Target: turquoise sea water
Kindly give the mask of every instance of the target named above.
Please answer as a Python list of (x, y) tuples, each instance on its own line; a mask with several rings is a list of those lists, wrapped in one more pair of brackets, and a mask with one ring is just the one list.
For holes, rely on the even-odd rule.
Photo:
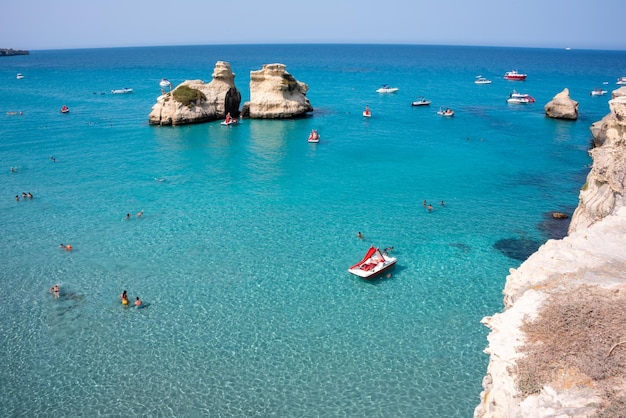
[[(42, 51), (0, 60), (0, 210), (3, 235), (0, 304), (0, 399), (6, 416), (338, 416), (363, 417), (414, 416), (447, 417), (471, 416), (477, 403), (488, 359), (484, 352), (487, 330), (479, 320), (502, 309), (502, 290), (507, 272), (546, 239), (562, 235), (565, 225), (550, 221), (546, 214), (554, 210), (572, 213), (589, 167), (590, 125), (608, 113), (607, 101), (618, 77), (626, 75), (626, 52), (458, 47), (359, 45), (254, 45)], [(249, 71), (280, 61), (295, 78), (308, 84), (313, 115), (297, 120), (244, 120), (236, 127), (223, 127), (218, 122), (173, 128), (148, 126), (147, 118), (165, 76), (176, 86), (187, 78), (210, 81), (216, 60), (230, 61), (244, 102), (249, 98)], [(346, 271), (372, 246), (393, 247), (398, 264), (391, 278), (366, 283)], [(566, 86), (579, 105), (580, 118), (574, 122), (545, 119), (543, 105)], [(118, 295), (125, 289), (148, 304), (144, 309), (122, 308)], [(508, 105), (505, 101), (513, 89), (536, 97), (532, 105)], [(529, 75), (525, 82), (506, 82), (501, 75), (514, 68)], [(411, 108), (410, 102), (422, 94), (433, 101), (430, 107)], [(396, 94), (380, 95), (374, 91), (384, 83), (401, 88)], [(440, 106), (452, 107), (457, 115), (449, 120), (435, 115)], [(306, 138), (313, 127), (321, 133), (320, 144), (308, 144)], [(597, 86), (610, 91), (608, 96), (592, 97), (588, 93)], [(112, 96), (110, 89), (134, 88), (134, 94)], [(47, 290), (59, 282), (62, 296), (55, 300)], [(477, 74), (494, 80), (491, 85), (474, 85)], [(366, 121), (360, 114), (368, 104), (374, 116)], [(15, 200), (22, 192), (31, 192), (35, 198)], [(73, 252), (60, 250), (59, 243), (72, 244)], [(425, 199), (435, 207), (431, 213), (421, 204)], [(59, 114), (62, 104), (70, 106), (70, 114)]]

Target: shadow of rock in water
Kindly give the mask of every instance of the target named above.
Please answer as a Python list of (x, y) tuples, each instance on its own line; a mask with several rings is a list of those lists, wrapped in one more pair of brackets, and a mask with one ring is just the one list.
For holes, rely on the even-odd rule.
[(523, 261), (525, 260), (537, 250), (543, 243), (542, 241), (534, 240), (527, 237), (519, 237), (517, 238), (507, 238), (498, 240), (494, 245), (494, 248), (501, 252), (508, 257), (516, 260)]

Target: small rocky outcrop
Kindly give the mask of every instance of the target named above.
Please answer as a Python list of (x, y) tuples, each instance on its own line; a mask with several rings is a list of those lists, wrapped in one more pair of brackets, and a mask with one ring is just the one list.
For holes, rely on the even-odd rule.
[(593, 165), (585, 183), (579, 195), (579, 204), (574, 213), (569, 229), (570, 233), (590, 225), (614, 213), (622, 207), (626, 206), (626, 88), (623, 87), (613, 93), (613, 99), (609, 101), (610, 114), (591, 126), (591, 131), (594, 138), (594, 148), (589, 152), (593, 160)]
[(285, 70), (285, 64), (274, 63), (276, 64), (265, 64), (261, 70), (250, 72), (250, 101), (245, 103), (242, 110), (242, 117), (275, 119), (290, 118), (302, 116), (314, 110), (306, 96), (309, 87), (304, 83), (297, 80)]
[(0, 49), (0, 57), (5, 56), (25, 55), (29, 55), (29, 51), (25, 50), (4, 49)]
[(239, 115), (239, 107), (241, 100), (241, 95), (234, 83), (235, 76), (228, 62), (218, 61), (214, 69), (211, 82), (207, 84), (200, 80), (188, 80), (183, 82), (172, 91), (160, 96), (149, 115), (149, 123), (155, 125), (181, 125), (206, 122), (224, 118), (228, 112), (235, 117)]
[(547, 116), (552, 118), (574, 120), (578, 119), (578, 102), (571, 99), (569, 95), (569, 91), (566, 87), (563, 91), (554, 96), (552, 100), (545, 105), (544, 109)]

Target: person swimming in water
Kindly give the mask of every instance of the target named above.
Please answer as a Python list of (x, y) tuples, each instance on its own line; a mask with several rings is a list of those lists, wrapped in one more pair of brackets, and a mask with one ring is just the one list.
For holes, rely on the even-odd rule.
[(120, 294), (121, 303), (124, 305), (128, 305), (129, 303), (128, 295), (126, 290), (125, 289), (121, 295)]
[(142, 303), (142, 302), (138, 296), (137, 296), (135, 301), (134, 304), (137, 307), (141, 307)]
[(55, 298), (59, 298), (60, 294), (60, 289), (58, 284), (55, 284), (54, 286), (50, 288), (49, 292), (53, 294)]

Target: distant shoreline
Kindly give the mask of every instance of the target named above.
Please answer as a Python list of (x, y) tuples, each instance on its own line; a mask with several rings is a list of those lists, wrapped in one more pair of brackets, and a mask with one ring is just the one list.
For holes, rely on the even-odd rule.
[(5, 56), (24, 55), (29, 55), (29, 51), (25, 50), (4, 49), (0, 49), (0, 56)]

